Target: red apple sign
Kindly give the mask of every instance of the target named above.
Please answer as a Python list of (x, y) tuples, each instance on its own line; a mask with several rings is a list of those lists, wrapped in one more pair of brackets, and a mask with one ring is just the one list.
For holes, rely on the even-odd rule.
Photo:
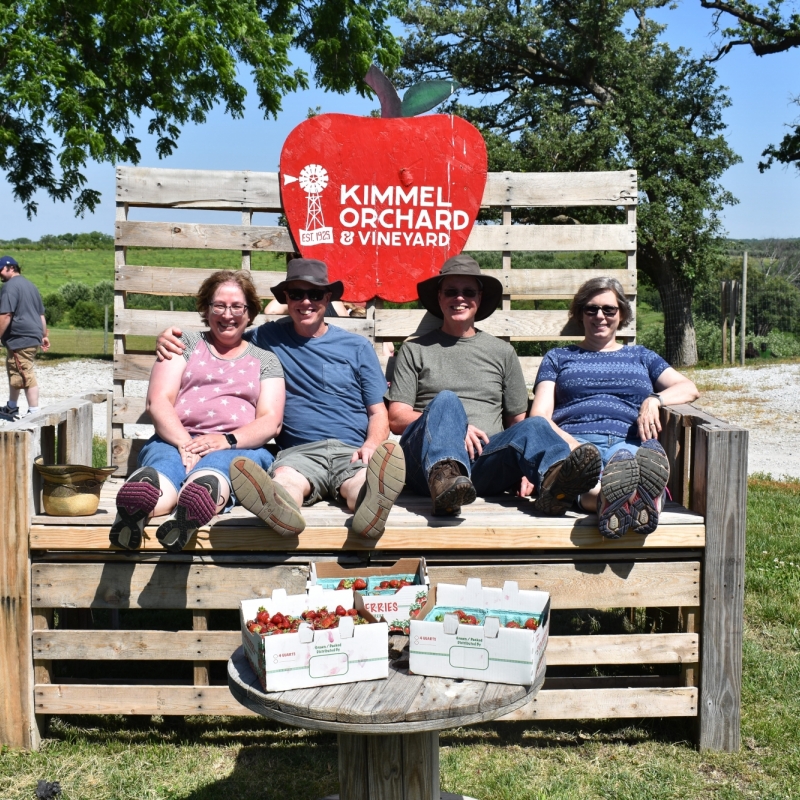
[(417, 299), (416, 283), (437, 274), (444, 260), (462, 251), (474, 223), (483, 196), (487, 174), (486, 146), (480, 132), (465, 120), (451, 115), (434, 115), (412, 118), (376, 118), (324, 113), (303, 122), (290, 133), (282, 149), (280, 164), (282, 200), (291, 233), (302, 256), (326, 261), (330, 279), (344, 281), (344, 299), (361, 302), (377, 296), (397, 303)]

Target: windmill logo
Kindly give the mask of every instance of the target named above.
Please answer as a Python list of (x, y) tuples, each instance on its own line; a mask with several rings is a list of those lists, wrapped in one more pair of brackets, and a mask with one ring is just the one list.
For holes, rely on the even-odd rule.
[(328, 174), (325, 168), (317, 164), (308, 164), (300, 171), (299, 178), (284, 176), (284, 184), (297, 181), (307, 196), (307, 205), (306, 228), (299, 231), (301, 245), (308, 246), (319, 244), (334, 244), (333, 228), (325, 226), (321, 203), (321, 194), (328, 184)]

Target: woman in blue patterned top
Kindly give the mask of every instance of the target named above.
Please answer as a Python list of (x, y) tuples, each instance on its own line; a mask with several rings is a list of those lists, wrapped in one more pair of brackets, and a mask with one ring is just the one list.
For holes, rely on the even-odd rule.
[(583, 510), (598, 511), (600, 533), (610, 538), (618, 538), (630, 529), (646, 535), (656, 529), (669, 473), (668, 459), (657, 438), (661, 430), (659, 410), (661, 406), (692, 402), (699, 396), (694, 383), (674, 369), (657, 354), (639, 345), (623, 346), (616, 341), (617, 330), (632, 318), (632, 309), (618, 280), (600, 276), (584, 283), (574, 297), (568, 315), (584, 329), (584, 339), (578, 344), (551, 350), (545, 355), (537, 375), (531, 416), (544, 416), (579, 441), (597, 445), (603, 459), (604, 470), (598, 487), (578, 499)]

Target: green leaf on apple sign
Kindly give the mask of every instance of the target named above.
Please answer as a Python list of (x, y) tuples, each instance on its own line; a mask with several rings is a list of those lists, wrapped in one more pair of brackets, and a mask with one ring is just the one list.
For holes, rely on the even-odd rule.
[(416, 84), (407, 90), (404, 95), (401, 106), (402, 117), (412, 117), (425, 112), (433, 108), (443, 102), (455, 92), (461, 85), (455, 80), (432, 80)]

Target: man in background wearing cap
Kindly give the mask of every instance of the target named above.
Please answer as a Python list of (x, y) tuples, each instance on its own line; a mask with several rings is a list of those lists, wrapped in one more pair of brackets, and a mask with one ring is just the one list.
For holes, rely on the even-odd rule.
[(594, 445), (582, 445), (544, 418), (527, 418), (528, 395), (518, 357), (510, 344), (475, 328), (475, 323), (493, 314), (502, 297), (502, 285), (499, 280), (481, 273), (478, 263), (463, 254), (446, 261), (439, 275), (418, 284), (419, 299), (430, 313), (443, 320), (442, 327), (404, 343), (398, 355), (391, 387), (386, 394), (391, 432), (402, 435), (401, 442), (407, 462), (407, 484), (419, 494), (431, 494), (434, 515), (454, 515), (478, 496), (491, 496), (519, 488), (523, 476), (538, 490), (536, 509), (549, 515), (564, 512), (580, 493), (596, 486), (602, 461)]
[(20, 268), (16, 260), (8, 255), (0, 258), (0, 278), (4, 285), (0, 294), (0, 341), (7, 351), (6, 366), (9, 382), (9, 399), (6, 405), (0, 409), (0, 416), (13, 420), (19, 418), (18, 398), (21, 390), (25, 391), (30, 413), (38, 411), (39, 389), (34, 370), (34, 361), (38, 346), (47, 351), (50, 346), (45, 318), (45, 309), (39, 292), (35, 286), (20, 274)]
[[(230, 468), (234, 491), (242, 504), (282, 535), (296, 535), (306, 527), (299, 507), (312, 504), (326, 497), (341, 498), (354, 513), (352, 528), (356, 534), (377, 539), (384, 531), (387, 516), (405, 481), (405, 464), (400, 446), (388, 440), (388, 415), (383, 399), (387, 384), (371, 343), (365, 338), (326, 324), (324, 316), (328, 303), (342, 298), (343, 284), (339, 281), (329, 283), (325, 262), (297, 257), (288, 264), (286, 280), (271, 288), (276, 300), (287, 305), (289, 317), (262, 325), (245, 333), (245, 338), (277, 355), (284, 369), (287, 397), (282, 428), (276, 440), (281, 449), (269, 474), (248, 459), (237, 459)], [(157, 348), (160, 357), (171, 358), (172, 353), (181, 353), (180, 330), (173, 328), (159, 336)]]

